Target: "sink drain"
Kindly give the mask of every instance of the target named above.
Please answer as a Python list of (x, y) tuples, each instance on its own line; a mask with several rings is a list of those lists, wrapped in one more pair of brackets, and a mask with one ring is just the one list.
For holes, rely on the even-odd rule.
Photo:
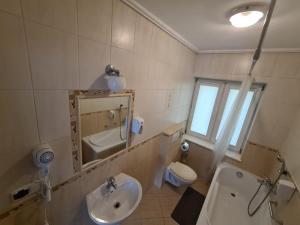
[(121, 203), (120, 202), (116, 202), (114, 205), (115, 210), (116, 209), (120, 207), (121, 205)]
[(233, 197), (236, 197), (236, 194), (235, 193), (231, 193), (232, 198)]

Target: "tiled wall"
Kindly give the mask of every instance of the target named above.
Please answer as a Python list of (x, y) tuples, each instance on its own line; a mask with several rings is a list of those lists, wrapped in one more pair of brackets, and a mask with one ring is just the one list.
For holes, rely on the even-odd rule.
[[(240, 162), (227, 157), (225, 157), (223, 161), (230, 163), (255, 174), (258, 176), (264, 177), (268, 176), (269, 177), (273, 175), (274, 168), (276, 168), (279, 166), (276, 159), (277, 153), (263, 146), (260, 146), (252, 143), (248, 143), (245, 148), (242, 156), (242, 160)], [(186, 159), (186, 163), (194, 169), (197, 173), (200, 178), (204, 180), (208, 180), (212, 177), (209, 177), (210, 173), (209, 174), (211, 164), (213, 160), (213, 151), (210, 150), (190, 142), (190, 150)]]
[(31, 151), (34, 146), (40, 143), (49, 143), (57, 154), (51, 168), (53, 184), (61, 183), (73, 175), (70, 136), (68, 93), (68, 89), (98, 89), (105, 88), (103, 73), (106, 64), (111, 63), (115, 65), (126, 78), (128, 88), (136, 89), (135, 113), (145, 118), (145, 127), (143, 135), (138, 136), (133, 140), (135, 144), (160, 132), (172, 124), (186, 120), (193, 89), (193, 73), (195, 54), (140, 15), (119, 0), (69, 0), (65, 1), (51, 0), (40, 1), (32, 0), (1, 0), (0, 5), (0, 72), (0, 135), (1, 139), (0, 152), (0, 211), (10, 204), (9, 193), (13, 190), (32, 180), (36, 179), (36, 169), (33, 165), (31, 158)]
[[(295, 119), (288, 135), (282, 146), (281, 151), (286, 161), (287, 167), (299, 189), (300, 181), (300, 168), (299, 164), (300, 150), (300, 107), (297, 114), (297, 116)], [(285, 204), (281, 204), (278, 210), (279, 213), (286, 223), (290, 225), (295, 225), (299, 223), (300, 219), (299, 211), (300, 207), (300, 195), (297, 191), (293, 198), (289, 203)]]
[(116, 117), (112, 118), (110, 110), (108, 111), (101, 111), (82, 114), (80, 115), (81, 125), (81, 137), (85, 137), (94, 134), (107, 130), (115, 128), (120, 126), (120, 123), (124, 124), (125, 119), (128, 114), (128, 108), (122, 108), (121, 110), (121, 114), (120, 116), (120, 111), (117, 107), (116, 109), (111, 109), (115, 111), (115, 116)]
[[(259, 61), (254, 70), (253, 74), (257, 82), (264, 82), (268, 84), (262, 100), (260, 109), (256, 118), (250, 137), (250, 141), (274, 148), (279, 149), (288, 132), (291, 125), (295, 117), (297, 110), (300, 105), (300, 53), (263, 53)], [(196, 76), (215, 78), (240, 80), (247, 74), (251, 60), (252, 54), (244, 53), (245, 54), (201, 54), (197, 57), (196, 68)]]
[[(259, 111), (250, 136), (250, 140), (257, 143), (280, 150), (286, 160), (287, 166), (296, 182), (299, 182), (299, 132), (300, 128), (299, 121), (300, 97), (300, 53), (264, 53), (257, 65), (254, 71), (256, 82), (267, 82), (267, 87), (262, 100), (260, 111)], [(242, 75), (246, 73), (249, 66), (250, 58), (250, 54), (202, 54), (198, 56), (196, 64), (196, 74), (200, 76), (207, 77), (235, 79), (241, 79)], [(259, 175), (274, 175), (277, 166), (275, 153), (266, 151), (257, 146), (252, 147), (248, 144), (243, 155), (243, 161), (239, 163), (230, 160), (230, 161)], [(281, 203), (277, 209), (277, 216), (284, 221), (284, 224), (293, 225), (299, 224), (300, 195), (297, 191), (291, 200), (292, 201)], [(205, 149), (197, 152), (205, 156)], [(206, 155), (210, 155), (207, 149), (206, 151)]]
[[(96, 188), (106, 180), (108, 176), (113, 176), (121, 172), (128, 174), (138, 179), (142, 186), (144, 192), (146, 192), (148, 188), (152, 186), (156, 171), (157, 166), (159, 162), (160, 142), (160, 135), (158, 135), (126, 151), (121, 153), (107, 161), (96, 167), (77, 175), (56, 189), (52, 195), (52, 200), (48, 206), (48, 220), (51, 225), (94, 225), (88, 215), (85, 200), (85, 196)], [(34, 225), (43, 224), (43, 208), (40, 200), (37, 202), (27, 203), (25, 206), (2, 219), (0, 218), (0, 225), (17, 225), (21, 224), (26, 225)]]

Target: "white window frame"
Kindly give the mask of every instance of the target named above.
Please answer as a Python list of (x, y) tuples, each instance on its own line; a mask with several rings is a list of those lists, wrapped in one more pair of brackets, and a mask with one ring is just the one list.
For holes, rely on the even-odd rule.
[[(195, 86), (194, 94), (193, 101), (190, 116), (191, 114), (188, 124), (188, 134), (192, 135), (193, 136), (198, 137), (204, 140), (209, 141), (212, 133), (213, 124), (215, 119), (216, 119), (217, 113), (217, 107), (221, 99), (221, 95), (223, 88), (221, 83), (208, 80), (204, 80), (200, 82), (200, 80), (199, 79), (196, 83), (196, 88)], [(191, 127), (192, 119), (194, 115), (195, 108), (198, 97), (200, 86), (201, 84), (208, 85), (213, 87), (217, 87), (219, 88), (215, 103), (211, 118), (209, 125), (208, 130), (206, 135), (204, 135), (191, 131)], [(198, 86), (197, 84), (198, 82)]]
[[(192, 102), (192, 106), (190, 112), (187, 127), (187, 134), (196, 137), (205, 141), (211, 144), (214, 144), (216, 140), (216, 136), (218, 131), (223, 114), (228, 96), (230, 89), (234, 88), (238, 89), (242, 82), (235, 81), (198, 78), (195, 85), (194, 93)], [(220, 87), (219, 88), (214, 107), (208, 129), (207, 135), (202, 135), (198, 133), (191, 131), (191, 125), (193, 118), (196, 104), (198, 97), (200, 85), (207, 85), (216, 87)], [(237, 153), (241, 153), (247, 141), (259, 104), (265, 84), (259, 83), (254, 83), (251, 87), (254, 93), (247, 115), (240, 133), (238, 141), (235, 147), (230, 145), (228, 150), (233, 151)]]

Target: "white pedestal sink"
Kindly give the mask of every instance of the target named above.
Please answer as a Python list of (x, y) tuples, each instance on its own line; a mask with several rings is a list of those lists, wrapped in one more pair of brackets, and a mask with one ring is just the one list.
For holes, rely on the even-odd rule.
[(117, 185), (117, 189), (111, 188), (108, 190), (106, 182), (100, 186), (95, 190), (86, 196), (87, 207), (90, 218), (97, 224), (116, 225), (118, 224), (132, 214), (139, 204), (141, 200), (142, 196), (142, 188), (139, 182), (134, 178), (127, 175), (123, 173), (121, 173), (114, 177)]

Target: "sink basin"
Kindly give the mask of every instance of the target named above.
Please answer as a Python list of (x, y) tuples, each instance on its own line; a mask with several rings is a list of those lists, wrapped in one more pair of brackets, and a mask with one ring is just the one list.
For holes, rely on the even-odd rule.
[(106, 182), (90, 193), (86, 197), (87, 207), (90, 218), (97, 224), (105, 224), (116, 225), (133, 213), (139, 204), (141, 200), (142, 196), (142, 188), (139, 182), (134, 178), (127, 175), (122, 173), (114, 177), (117, 184), (117, 189), (110, 188), (108, 191), (107, 186), (107, 182)]

